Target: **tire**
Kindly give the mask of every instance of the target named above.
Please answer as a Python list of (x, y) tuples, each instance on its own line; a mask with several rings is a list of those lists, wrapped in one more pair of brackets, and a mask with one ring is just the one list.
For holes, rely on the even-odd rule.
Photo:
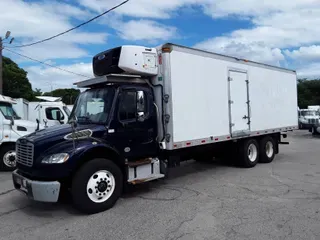
[(239, 144), (239, 161), (240, 159), (239, 165), (242, 167), (246, 168), (250, 168), (255, 167), (259, 160), (259, 146), (258, 142), (254, 139), (248, 139), (241, 142)]
[(116, 164), (109, 160), (105, 159), (93, 159), (82, 166), (75, 175), (72, 180), (71, 193), (74, 206), (77, 209), (81, 212), (88, 214), (92, 214), (100, 212), (105, 211), (113, 207), (119, 198), (122, 193), (123, 187), (123, 175), (120, 169)]
[(270, 163), (274, 160), (276, 149), (276, 145), (275, 141), (272, 137), (268, 136), (264, 137), (260, 140), (259, 163)]
[(317, 131), (317, 127), (313, 126), (315, 127), (312, 127), (311, 131), (309, 132), (311, 132), (313, 136), (319, 135), (319, 133)]
[(13, 171), (16, 167), (16, 155), (15, 144), (8, 144), (0, 147), (0, 171)]

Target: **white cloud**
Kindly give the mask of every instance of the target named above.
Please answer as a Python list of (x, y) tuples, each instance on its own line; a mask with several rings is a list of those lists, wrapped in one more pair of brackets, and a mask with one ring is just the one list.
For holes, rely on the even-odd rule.
[[(119, 14), (133, 17), (156, 18), (163, 19), (171, 17), (173, 12), (182, 7), (191, 5), (192, 4), (197, 4), (197, 5), (210, 2), (213, 0), (131, 0), (120, 8), (115, 11)], [(124, 1), (122, 0), (107, 0), (109, 1), (101, 0), (78, 0), (80, 4), (91, 9), (95, 11), (100, 12), (104, 11)]]
[(299, 10), (303, 8), (314, 7), (319, 6), (319, 1), (317, 0), (270, 0), (261, 2), (256, 0), (240, 0), (235, 2), (234, 0), (214, 0), (209, 1), (202, 1), (205, 7), (204, 9), (206, 13), (215, 18), (223, 17), (227, 17), (231, 15), (246, 17), (254, 17), (265, 16), (273, 13), (286, 12), (290, 12), (294, 10)]
[[(25, 2), (21, 0), (0, 0), (0, 22), (5, 23), (0, 25), (0, 33), (4, 33), (8, 30), (12, 31), (12, 35), (15, 39), (12, 45), (19, 45), (36, 41), (43, 39), (64, 31), (73, 27), (70, 20), (77, 19), (86, 19), (90, 17), (91, 13), (69, 4), (56, 1), (32, 2)], [(89, 32), (81, 29), (76, 31), (71, 32), (42, 44), (38, 44), (30, 47), (22, 48), (20, 53), (24, 54), (28, 54), (32, 57), (39, 58), (39, 60), (65, 58), (77, 58), (87, 56), (88, 52), (79, 45), (82, 44), (101, 44), (106, 42), (107, 33), (101, 32)], [(20, 49), (12, 49), (16, 51), (20, 51)]]
[(320, 76), (320, 62), (317, 62), (309, 64), (306, 66), (302, 67), (297, 70), (297, 74), (299, 78), (303, 78), (312, 79), (319, 78)]
[(318, 45), (311, 45), (313, 46), (305, 47), (301, 47), (298, 49), (290, 51), (289, 50), (285, 50), (285, 55), (297, 61), (315, 61), (320, 60), (320, 46)]
[(230, 38), (220, 37), (222, 38), (216, 38), (212, 39), (199, 43), (194, 46), (196, 48), (207, 50), (209, 51), (232, 56), (247, 59), (254, 61), (261, 62), (269, 64), (280, 65), (280, 61), (284, 61), (284, 56), (279, 48), (271, 48), (266, 45), (262, 42), (253, 42), (249, 44), (243, 43), (245, 42), (235, 41)]
[(154, 21), (146, 20), (130, 20), (132, 21), (125, 22), (121, 24), (119, 24), (117, 30), (121, 38), (134, 41), (141, 40), (153, 41), (156, 40), (167, 40), (176, 36), (177, 29), (174, 27), (172, 27), (160, 24)]
[[(247, 58), (253, 60), (265, 62), (277, 65), (281, 61), (285, 59), (282, 49), (296, 47), (308, 46), (315, 43), (320, 42), (320, 33), (315, 26), (320, 25), (320, 2), (315, 0), (283, 0), (281, 1), (271, 0), (263, 2), (252, 0), (244, 0), (240, 1), (236, 4), (231, 0), (218, 0), (213, 3), (205, 5), (204, 10), (206, 13), (214, 18), (223, 18), (233, 16), (245, 18), (250, 21), (254, 26), (249, 29), (239, 29), (231, 32), (222, 37), (215, 37), (199, 43), (195, 45), (201, 48), (215, 50), (219, 52)], [(292, 53), (285, 51), (286, 55), (292, 57), (298, 55), (297, 51)], [(306, 55), (306, 49), (301, 48), (304, 53), (299, 54)]]
[[(39, 88), (43, 91), (51, 91), (51, 86), (53, 89), (60, 88), (70, 88), (75, 87), (73, 83), (84, 80), (88, 79), (88, 78), (76, 75), (66, 72), (53, 68), (44, 66), (40, 66), (31, 66), (24, 69), (28, 72), (28, 78), (32, 85), (33, 89)], [(93, 77), (92, 68), (92, 63), (77, 63), (70, 65), (60, 65), (59, 67), (67, 70), (73, 72), (90, 77)]]

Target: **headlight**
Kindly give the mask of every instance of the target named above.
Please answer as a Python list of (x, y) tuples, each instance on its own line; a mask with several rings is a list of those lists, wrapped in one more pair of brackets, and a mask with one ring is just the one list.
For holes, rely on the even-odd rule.
[(42, 163), (47, 164), (57, 164), (66, 162), (69, 158), (69, 154), (65, 153), (57, 153), (59, 154), (55, 154), (47, 156), (46, 157), (42, 159)]

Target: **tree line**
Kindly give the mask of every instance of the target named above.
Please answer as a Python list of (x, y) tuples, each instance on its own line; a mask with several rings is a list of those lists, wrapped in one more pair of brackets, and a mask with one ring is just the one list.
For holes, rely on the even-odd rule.
[(80, 93), (80, 90), (71, 88), (69, 89), (57, 89), (50, 92), (42, 92), (41, 89), (37, 89), (33, 90), (30, 82), (27, 76), (27, 72), (23, 69), (19, 67), (16, 63), (9, 58), (3, 56), (3, 95), (12, 97), (13, 98), (23, 98), (29, 101), (40, 101), (35, 96), (45, 96), (62, 97), (62, 101), (67, 104), (73, 105), (77, 97)]
[[(9, 96), (13, 98), (22, 98), (26, 99), (30, 101), (38, 101), (35, 97), (40, 95), (47, 96), (62, 97), (62, 101), (67, 104), (73, 104), (77, 97), (80, 93), (80, 90), (71, 88), (69, 89), (57, 89), (50, 92), (42, 92), (41, 89), (37, 89), (33, 90), (30, 82), (27, 77), (27, 72), (23, 69), (19, 67), (16, 63), (9, 58), (3, 56), (3, 95)], [(297, 83), (298, 95), (298, 106), (301, 108), (306, 108), (310, 105), (320, 105), (320, 79), (309, 80), (305, 79), (299, 79)]]

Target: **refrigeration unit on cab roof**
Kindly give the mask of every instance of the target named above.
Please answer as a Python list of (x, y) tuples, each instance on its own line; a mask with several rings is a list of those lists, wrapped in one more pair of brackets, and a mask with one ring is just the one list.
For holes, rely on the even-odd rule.
[(112, 73), (124, 73), (138, 74), (144, 76), (156, 76), (158, 73), (158, 67), (157, 52), (155, 48), (149, 48), (137, 46), (124, 46), (111, 49), (106, 51), (98, 54), (93, 58), (93, 68), (95, 77), (106, 75)]

